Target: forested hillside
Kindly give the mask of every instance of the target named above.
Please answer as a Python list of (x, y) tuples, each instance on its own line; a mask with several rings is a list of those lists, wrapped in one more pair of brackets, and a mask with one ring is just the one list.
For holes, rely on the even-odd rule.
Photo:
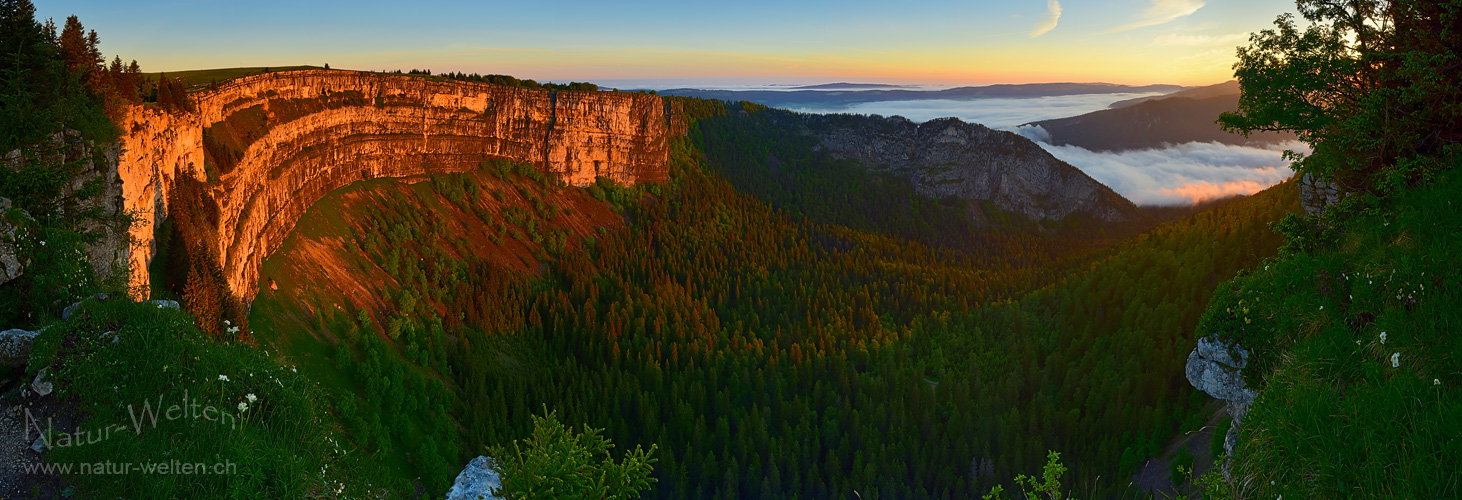
[[(408, 467), (436, 486), (449, 478), (433, 456), (448, 464), (527, 433), (530, 415), (553, 409), (567, 422), (606, 427), (606, 435), (624, 446), (657, 445), (653, 498), (855, 498), (964, 498), (1041, 464), (1046, 449), (1067, 450), (1082, 481), (1128, 469), (1184, 425), (1207, 418), (1181, 379), (1182, 353), (1191, 347), (1190, 331), (1212, 285), (1273, 252), (1278, 240), (1263, 223), (1295, 207), (1290, 183), (1183, 222), (1163, 226), (1058, 279), (1048, 259), (1013, 245), (962, 253), (782, 213), (738, 191), (707, 168), (702, 153), (681, 141), (669, 183), (629, 189), (600, 185), (588, 189), (620, 211), (626, 223), (551, 249), (534, 236), (519, 255), (533, 264), (519, 268), (494, 264), (495, 245), (517, 245), (513, 240), (466, 246), (452, 234), (527, 234), (560, 231), (544, 214), (513, 215), (493, 194), (499, 188), (546, 200), (579, 190), (490, 168), (418, 184), (413, 198), (391, 198), (368, 216), (314, 212), (305, 219), (347, 217), (349, 229), (318, 238), (345, 238), (337, 256), (382, 287), (382, 305), (353, 311), (343, 299), (318, 297), (306, 274), (261, 295), (252, 318), (264, 341), (292, 346), (306, 369), (338, 384), (334, 399), (356, 444), (374, 453), (418, 457), (387, 469)], [(449, 232), (422, 208), (470, 224), (465, 233)], [(399, 378), (426, 377), (404, 385), (368, 381)], [(447, 415), (461, 427), (428, 423)]]

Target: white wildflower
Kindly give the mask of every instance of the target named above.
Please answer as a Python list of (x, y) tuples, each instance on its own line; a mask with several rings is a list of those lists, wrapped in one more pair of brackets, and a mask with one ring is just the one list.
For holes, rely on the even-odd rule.
[(246, 394), (245, 399), (250, 403), (256, 402), (257, 398), (253, 393), (250, 393)]
[(1385, 343), (1387, 339), (1387, 333), (1383, 331), (1384, 332), (1381, 332), (1379, 336), (1379, 340), (1381, 344), (1385, 344)]
[(229, 381), (229, 377), (223, 374), (218, 375), (218, 380), (226, 382)]
[(1434, 384), (1432, 385), (1436, 386), (1440, 385), (1440, 381), (1441, 380), (1434, 378)]
[(238, 407), (239, 411), (246, 411), (248, 408), (248, 404), (244, 402), (239, 402)]
[(1399, 367), (1399, 353), (1394, 353), (1391, 357), (1391, 363), (1393, 368), (1395, 368)]

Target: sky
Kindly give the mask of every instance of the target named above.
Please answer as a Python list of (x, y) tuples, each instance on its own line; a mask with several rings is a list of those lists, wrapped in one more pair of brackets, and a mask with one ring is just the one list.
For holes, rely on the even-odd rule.
[(345, 69), (378, 70), (429, 68), (437, 72), (455, 71), (506, 74), (543, 81), (589, 81), (609, 85), (822, 83), (840, 81), (912, 84), (965, 85), (1049, 82), (1204, 85), (1229, 80), (1236, 46), (1246, 43), (1248, 33), (1271, 27), (1276, 16), (1294, 9), (1289, 0), (994, 0), (868, 1), (741, 0), (736, 2), (558, 0), (553, 2), (318, 0), (127, 0), (36, 1), (38, 17), (62, 20), (72, 14), (100, 35), (104, 54), (138, 60), (145, 72), (248, 66), (324, 65)]

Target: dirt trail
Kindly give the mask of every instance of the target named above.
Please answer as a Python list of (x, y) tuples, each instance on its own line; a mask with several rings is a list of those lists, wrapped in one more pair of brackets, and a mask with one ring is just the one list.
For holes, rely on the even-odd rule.
[(1155, 498), (1174, 498), (1178, 492), (1192, 496), (1197, 491), (1190, 481), (1180, 492), (1172, 484), (1169, 466), (1179, 449), (1186, 448), (1194, 457), (1194, 471), (1192, 478), (1200, 477), (1212, 469), (1214, 458), (1211, 453), (1212, 436), (1216, 426), (1221, 420), (1229, 416), (1225, 407), (1219, 406), (1201, 429), (1178, 436), (1168, 443), (1158, 457), (1153, 457), (1146, 461), (1132, 477), (1132, 483), (1144, 491), (1152, 493)]

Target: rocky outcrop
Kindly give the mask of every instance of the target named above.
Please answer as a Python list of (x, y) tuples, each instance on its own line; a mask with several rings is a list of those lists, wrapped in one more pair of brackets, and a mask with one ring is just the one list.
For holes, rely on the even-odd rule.
[(498, 474), (490, 468), (491, 458), (484, 456), (479, 456), (469, 462), (463, 470), (457, 477), (453, 485), (446, 495), (447, 500), (496, 500), (500, 497), (492, 495), (492, 490), (500, 487), (500, 482)]
[(19, 219), (28, 218), (28, 214), (20, 213), (19, 212), (12, 214), (13, 204), (9, 198), (0, 197), (0, 284), (6, 283), (20, 276), (23, 272), (23, 267), (18, 250), (14, 244), (14, 239), (16, 235), (16, 229), (20, 224), (21, 220), (12, 220), (12, 218)]
[(1214, 398), (1227, 401), (1228, 411), (1233, 420), (1225, 439), (1225, 453), (1232, 457), (1241, 422), (1257, 394), (1245, 384), (1241, 370), (1246, 366), (1249, 352), (1238, 344), (1226, 344), (1215, 335), (1200, 339), (1188, 358), (1185, 367), (1186, 376), (1190, 384)]
[(936, 199), (951, 196), (969, 200), (989, 201), (1002, 210), (1021, 214), (1032, 220), (1058, 220), (1074, 214), (1084, 214), (1106, 221), (1121, 221), (1136, 216), (1136, 207), (1107, 187), (1075, 168), (1057, 159), (1023, 136), (951, 118), (932, 120), (921, 124), (899, 117), (861, 117), (845, 115), (807, 116), (809, 131), (816, 136), (821, 147), (835, 156), (857, 160), (872, 169), (892, 172), (910, 179), (919, 194)]
[(1334, 205), (1340, 201), (1341, 193), (1338, 185), (1333, 182), (1326, 182), (1309, 173), (1304, 173), (1300, 179), (1300, 203), (1307, 214), (1312, 216), (1322, 213), (1327, 208)]
[(23, 368), (28, 361), (35, 339), (41, 331), (31, 331), (20, 329), (11, 329), (0, 332), (0, 366), (7, 366), (13, 368)]
[[(344, 71), (308, 70), (262, 74), (233, 80), (215, 89), (193, 95), (197, 111), (180, 115), (134, 108), (126, 126), (127, 153), (121, 164), (125, 201), (146, 223), (133, 230), (132, 279), (135, 286), (147, 283), (147, 264), (156, 253), (152, 235), (167, 213), (167, 189), (179, 175), (205, 182), (218, 209), (218, 250), (227, 283), (234, 293), (248, 300), (256, 293), (262, 260), (279, 247), (307, 208), (330, 191), (361, 180), (469, 170), (490, 157), (529, 162), (571, 184), (584, 185), (604, 176), (626, 184), (663, 179), (667, 172), (670, 139), (681, 127), (658, 96), (637, 93), (544, 91), (413, 76)], [(205, 168), (205, 131), (223, 129), (236, 116), (261, 119), (270, 124), (228, 163), (229, 169)]]
[[(34, 160), (55, 164), (67, 163), (80, 167), (61, 188), (55, 200), (74, 200), (76, 204), (60, 203), (50, 208), (76, 214), (95, 211), (93, 215), (82, 217), (81, 227), (98, 239), (83, 246), (82, 251), (98, 279), (106, 279), (125, 268), (129, 251), (127, 230), (118, 217), (124, 206), (122, 201), (123, 185), (116, 168), (122, 151), (119, 144), (111, 143), (100, 145), (82, 139), (79, 131), (68, 129), (52, 134), (50, 145), (28, 153), (18, 149), (8, 152), (0, 162), (6, 168), (19, 170)], [(0, 285), (24, 274), (25, 262), (15, 244), (16, 230), (31, 221), (31, 214), (13, 208), (12, 200), (0, 197)], [(99, 180), (100, 190), (78, 197), (78, 192), (93, 189), (93, 182)]]

